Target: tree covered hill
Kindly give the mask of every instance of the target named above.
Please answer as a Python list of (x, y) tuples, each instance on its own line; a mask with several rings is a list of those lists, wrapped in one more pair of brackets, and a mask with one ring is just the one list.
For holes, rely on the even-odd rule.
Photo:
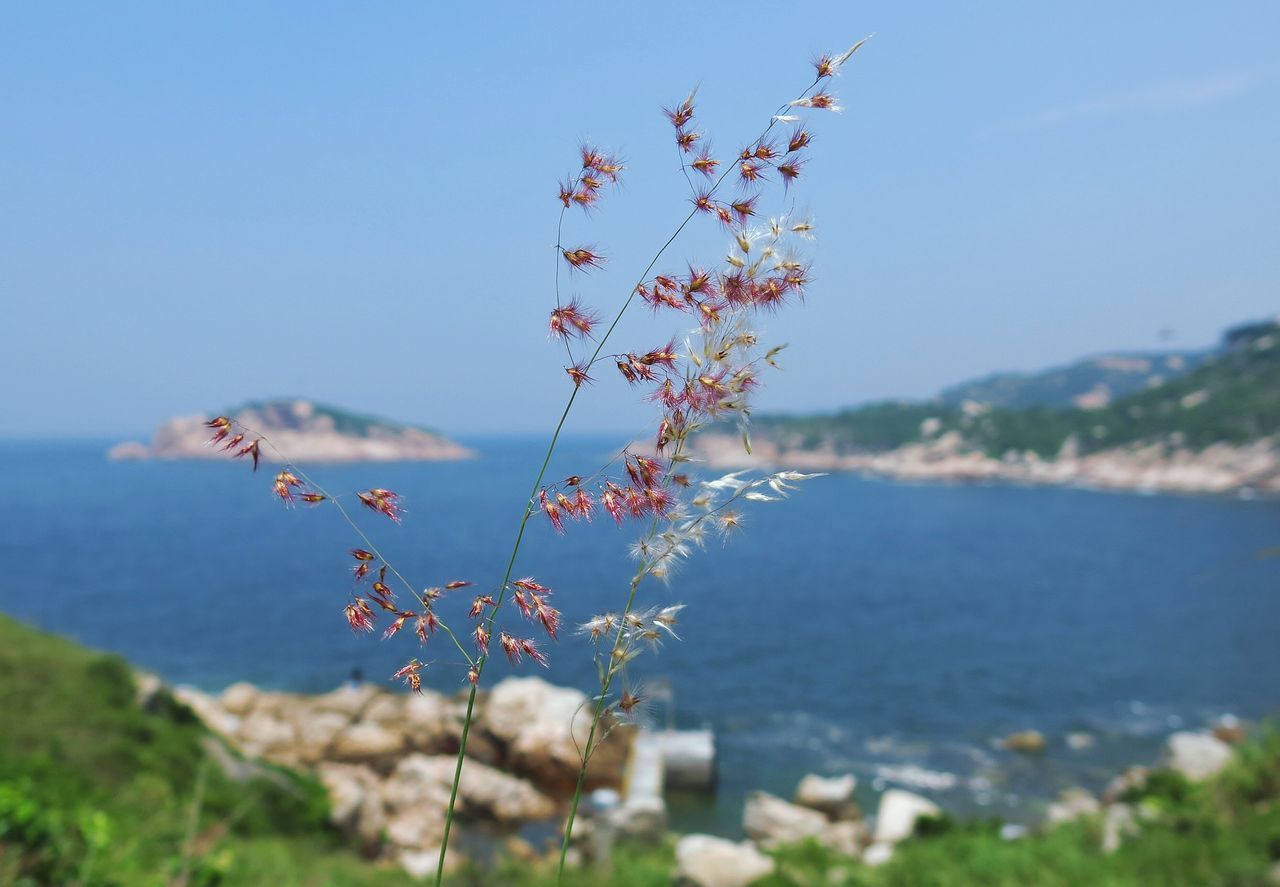
[(1104, 406), (1118, 398), (1154, 387), (1195, 369), (1215, 356), (1219, 350), (1147, 353), (1137, 352), (1114, 353), (1084, 358), (1067, 365), (1036, 372), (1001, 372), (946, 388), (937, 396), (940, 402), (949, 406), (960, 406), (966, 401), (1007, 409), (1024, 409), (1038, 406), (1059, 409), (1078, 407), (1089, 409)]
[[(758, 416), (753, 421), (753, 436), (767, 438), (788, 449), (809, 450), (829, 448), (840, 454), (882, 452), (956, 432), (968, 445), (997, 459), (1010, 451), (1033, 452), (1048, 459), (1058, 454), (1069, 440), (1079, 452), (1088, 453), (1141, 442), (1159, 442), (1198, 451), (1214, 443), (1244, 444), (1280, 433), (1280, 321), (1263, 321), (1228, 330), (1219, 349), (1199, 356), (1183, 355), (1176, 375), (1154, 382), (1150, 374), (1129, 393), (1094, 408), (1062, 405), (1063, 392), (1079, 387), (1049, 382), (1053, 374), (1035, 375), (1036, 384), (1015, 384), (1006, 376), (955, 386), (934, 402), (883, 402), (845, 409), (832, 414)], [(1059, 372), (1088, 382), (1102, 377), (1089, 375), (1086, 361)], [(1003, 406), (980, 402), (984, 395)], [(1167, 366), (1172, 354), (1159, 358)]]

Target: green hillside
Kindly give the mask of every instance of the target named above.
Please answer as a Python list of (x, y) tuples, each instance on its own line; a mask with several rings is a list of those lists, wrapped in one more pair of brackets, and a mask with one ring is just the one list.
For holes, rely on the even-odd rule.
[(33, 630), (0, 615), (0, 779), (0, 884), (165, 884), (185, 870), (191, 883), (215, 883), (234, 858), (209, 852), (212, 843), (223, 849), (249, 840), (308, 840), (317, 851), (336, 847), (336, 837), (327, 827), (327, 801), (321, 785), (280, 768), (259, 767), (256, 776), (236, 782), (210, 763), (206, 743), (215, 741), (189, 710), (162, 691), (140, 706), (132, 671), (124, 661)]
[(1004, 409), (1024, 409), (1038, 406), (1059, 409), (1102, 404), (1161, 384), (1195, 369), (1215, 356), (1216, 351), (1180, 351), (1152, 353), (1128, 352), (1085, 358), (1067, 365), (1030, 373), (1008, 372), (998, 373), (950, 387), (939, 393), (938, 400), (945, 405), (957, 407), (967, 401)]
[(1275, 320), (1238, 327), (1225, 334), (1222, 347), (1188, 371), (1158, 385), (1141, 389), (1094, 410), (1036, 405), (1020, 408), (970, 408), (944, 403), (887, 402), (847, 409), (833, 414), (760, 416), (753, 420), (754, 433), (803, 450), (831, 445), (839, 453), (879, 452), (955, 430), (972, 446), (996, 458), (1011, 450), (1032, 451), (1044, 457), (1054, 457), (1068, 439), (1074, 439), (1083, 453), (1147, 440), (1200, 449), (1217, 442), (1241, 444), (1280, 432), (1280, 325)]
[[(224, 413), (233, 417), (250, 410), (269, 419), (272, 427), (294, 429), (303, 428), (305, 422), (320, 418), (327, 418), (332, 421), (334, 429), (339, 433), (356, 437), (367, 437), (377, 431), (396, 433), (410, 429), (436, 434), (435, 430), (424, 426), (408, 424), (372, 415), (355, 412), (336, 406), (309, 401), (299, 398), (273, 398), (249, 401)], [(305, 419), (299, 414), (296, 406), (300, 403), (308, 405), (309, 413)]]

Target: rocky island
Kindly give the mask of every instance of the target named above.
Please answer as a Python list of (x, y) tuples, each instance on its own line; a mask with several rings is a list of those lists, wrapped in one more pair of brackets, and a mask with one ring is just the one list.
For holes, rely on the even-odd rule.
[[(471, 450), (429, 429), (364, 415), (303, 399), (279, 399), (253, 402), (225, 413), (268, 438), (279, 451), (300, 462), (326, 462), (450, 461), (475, 457)], [(203, 445), (209, 436), (204, 424), (211, 416), (197, 415), (170, 419), (157, 429), (150, 444), (126, 441), (108, 450), (109, 459), (193, 459), (222, 458), (219, 449)], [(263, 459), (279, 461), (276, 451), (263, 445)]]
[(700, 454), (714, 464), (729, 467), (770, 464), (809, 470), (845, 470), (905, 480), (1075, 485), (1095, 488), (1197, 493), (1280, 493), (1280, 322), (1269, 320), (1228, 330), (1220, 347), (1205, 352), (1094, 357), (1037, 374), (1003, 374), (949, 388), (932, 401), (876, 403), (823, 415), (768, 415), (752, 420), (752, 453), (745, 454), (738, 431), (712, 429), (701, 437)]

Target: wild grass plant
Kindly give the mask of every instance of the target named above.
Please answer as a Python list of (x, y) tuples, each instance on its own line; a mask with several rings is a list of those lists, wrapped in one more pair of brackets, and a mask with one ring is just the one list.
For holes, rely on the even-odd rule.
[[(557, 877), (562, 879), (589, 762), (613, 724), (634, 720), (647, 701), (642, 685), (631, 677), (638, 656), (676, 638), (680, 605), (649, 605), (641, 598), (646, 582), (669, 582), (676, 567), (711, 537), (737, 534), (745, 505), (782, 499), (809, 475), (786, 471), (763, 474), (738, 471), (707, 480), (696, 475), (690, 444), (699, 430), (711, 424), (736, 423), (748, 454), (750, 405), (766, 368), (776, 368), (781, 345), (762, 344), (756, 326), (759, 316), (801, 303), (811, 278), (807, 249), (815, 236), (812, 219), (794, 213), (794, 189), (803, 181), (813, 139), (811, 115), (841, 110), (830, 84), (863, 42), (840, 54), (819, 57), (809, 86), (779, 106), (734, 152), (716, 152), (698, 122), (695, 92), (664, 109), (689, 195), (677, 224), (608, 314), (564, 293), (568, 280), (597, 282), (609, 265), (602, 249), (584, 237), (570, 238), (566, 230), (602, 211), (627, 171), (623, 159), (592, 144), (581, 144), (572, 173), (559, 182), (553, 307), (549, 307), (549, 332), (565, 359), (567, 399), (518, 516), (513, 544), (498, 577), (472, 598), (469, 627), (448, 626), (435, 607), (441, 598), (473, 584), (461, 579), (426, 588), (410, 580), (386, 557), (351, 513), (359, 506), (397, 523), (405, 514), (401, 494), (377, 486), (346, 496), (334, 494), (276, 449), (267, 437), (228, 415), (211, 420), (211, 444), (258, 467), (263, 455), (283, 464), (272, 483), (281, 501), (333, 507), (356, 535), (359, 546), (350, 551), (355, 582), (342, 609), (352, 630), (392, 637), (411, 625), (421, 651), (391, 676), (418, 692), (431, 661), (428, 642), (438, 633), (462, 655), (469, 691), (435, 881), (441, 883), (478, 692), (494, 644), (513, 663), (548, 664), (545, 640), (559, 640), (563, 619), (547, 582), (517, 572), (529, 522), (540, 514), (559, 533), (602, 514), (620, 527), (632, 520), (641, 530), (630, 551), (637, 565), (615, 610), (586, 617), (577, 632), (589, 642), (599, 679), (577, 781), (563, 830)], [(624, 446), (608, 464), (550, 482), (547, 471), (573, 408), (599, 375), (614, 371), (655, 406), (649, 444)], [(700, 220), (723, 229), (730, 244), (726, 255), (657, 270), (686, 230)], [(657, 345), (624, 350), (612, 345), (621, 320), (643, 304), (669, 329)]]

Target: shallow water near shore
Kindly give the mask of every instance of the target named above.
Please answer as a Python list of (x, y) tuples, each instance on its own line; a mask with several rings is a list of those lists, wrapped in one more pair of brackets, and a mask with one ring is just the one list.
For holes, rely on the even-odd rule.
[[(1150, 761), (1173, 729), (1201, 726), (1226, 712), (1252, 720), (1280, 709), (1280, 559), (1258, 556), (1280, 542), (1280, 502), (1207, 497), (1142, 496), (1047, 488), (903, 485), (843, 475), (808, 482), (790, 501), (752, 508), (742, 537), (699, 553), (668, 587), (646, 586), (647, 603), (685, 602), (680, 641), (637, 663), (636, 678), (671, 681), (677, 725), (714, 727), (722, 756), (717, 797), (672, 799), (676, 826), (737, 834), (743, 794), (757, 787), (787, 795), (804, 772), (855, 772), (867, 799), (877, 786), (914, 787), (953, 810), (1027, 820), (1060, 789), (1079, 783), (1096, 789), (1126, 764)], [(431, 661), (425, 682), (447, 693), (463, 686), (458, 653), (440, 636), (422, 653), (407, 632), (388, 642), (349, 633), (340, 612), (349, 588), (351, 531), (326, 509), (286, 511), (271, 497), (269, 478), (237, 463), (107, 463), (104, 443), (0, 443), (0, 610), (123, 656), (171, 681), (215, 691), (239, 679), (278, 689), (326, 691), (356, 669), (377, 681), (414, 655)], [(423, 587), (465, 577), (483, 588), (499, 581), (542, 439), (465, 439), (482, 457), (470, 462), (315, 467), (315, 477), (335, 492), (382, 485), (403, 492), (410, 512), (401, 528), (371, 515), (359, 517), (400, 570)], [(556, 588), (555, 603), (572, 623), (623, 603), (630, 566), (624, 554), (638, 527), (616, 530), (608, 520), (570, 528), (563, 538), (535, 519), (517, 569)], [(589, 690), (594, 670), (584, 641), (567, 634), (553, 649), (547, 679)], [(595, 471), (621, 443), (609, 438), (569, 438), (549, 477)], [(1042, 755), (1022, 757), (997, 748), (998, 737), (1030, 727), (1050, 739)], [(463, 591), (442, 613), (462, 625), (470, 596)], [(1068, 746), (1071, 732), (1089, 733), (1090, 748)], [(496, 660), (485, 680), (511, 671)]]

